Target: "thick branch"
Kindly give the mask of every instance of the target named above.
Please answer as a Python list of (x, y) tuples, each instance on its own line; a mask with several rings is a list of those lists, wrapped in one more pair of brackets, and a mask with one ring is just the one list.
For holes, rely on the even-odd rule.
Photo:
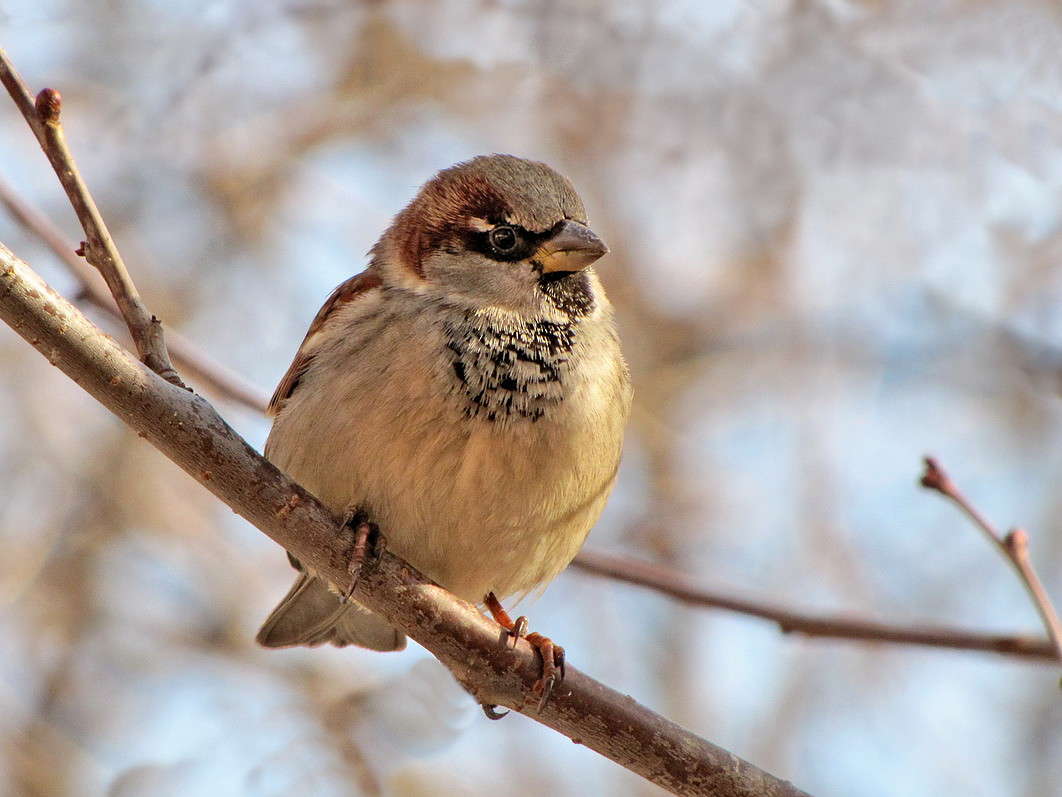
[(793, 611), (779, 605), (737, 598), (730, 594), (707, 590), (674, 569), (660, 567), (628, 558), (584, 549), (572, 564), (588, 572), (652, 589), (691, 605), (711, 607), (757, 617), (776, 623), (782, 632), (817, 637), (910, 644), (957, 649), (984, 651), (1055, 661), (1062, 660), (1049, 640), (1021, 636), (984, 634), (960, 629), (933, 626), (917, 627), (896, 626), (864, 619), (817, 615)]
[(953, 502), (983, 533), (991, 544), (1011, 563), (1041, 618), (1058, 658), (1062, 659), (1062, 623), (1032, 565), (1028, 552), (1028, 535), (1023, 529), (1015, 528), (1004, 537), (967, 498), (933, 457), (926, 457), (924, 474), (921, 479), (922, 486), (936, 491)]
[[(254, 451), (202, 398), (174, 386), (142, 366), (0, 243), (0, 316), (50, 361), (230, 507), (286, 549), (342, 588), (350, 585), (348, 543), (336, 519), (323, 505)], [(564, 734), (679, 795), (799, 795), (803, 792), (685, 730), (572, 668), (544, 711), (537, 713), (531, 687), (541, 667), (525, 640), (510, 648), (500, 627), (470, 605), (455, 598), (396, 557), (385, 553), (377, 567), (359, 579), (356, 600), (383, 616), (438, 657), (480, 702), (509, 706)]]
[(58, 91), (46, 88), (33, 100), (29, 91), (9, 61), (4, 51), (0, 48), (0, 79), (25, 118), (56, 173), (82, 225), (87, 239), (80, 250), (88, 261), (99, 270), (115, 299), (143, 362), (169, 382), (184, 386), (170, 361), (159, 320), (149, 313), (142, 302), (106, 225), (67, 147), (60, 119), (61, 99)]

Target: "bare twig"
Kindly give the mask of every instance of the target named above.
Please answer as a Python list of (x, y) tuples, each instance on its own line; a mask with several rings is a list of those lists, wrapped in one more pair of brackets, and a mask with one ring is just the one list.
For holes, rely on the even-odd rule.
[[(82, 297), (120, 321), (122, 317), (112, 296), (96, 271), (77, 255), (53, 222), (27, 204), (0, 178), (0, 201), (20, 225), (41, 239), (80, 281)], [(268, 397), (240, 376), (214, 360), (177, 332), (170, 328), (165, 335), (174, 360), (186, 375), (203, 384), (217, 396), (231, 400), (253, 411), (265, 413)]]
[(673, 569), (596, 551), (583, 549), (572, 564), (590, 573), (649, 588), (691, 605), (716, 608), (761, 618), (776, 623), (782, 632), (802, 634), (806, 636), (921, 645), (954, 649), (992, 652), (1046, 660), (1062, 660), (1050, 640), (1010, 635), (992, 635), (951, 628), (930, 626), (918, 627), (897, 626), (853, 617), (815, 615), (796, 611), (774, 604), (738, 598), (731, 594), (706, 590), (691, 579)]
[[(793, 797), (804, 793), (644, 708), (631, 699), (571, 668), (549, 704), (537, 713), (533, 684), (541, 671), (537, 655), (525, 639), (506, 645), (507, 633), (471, 605), (454, 597), (391, 553), (384, 553), (377, 564), (357, 580), (356, 599), (432, 652), (479, 701), (517, 710), (593, 749), (676, 794), (754, 797)], [(225, 503), (342, 590), (350, 585), (347, 544), (332, 513), (242, 440), (203, 398), (175, 387), (136, 361), (5, 247), (0, 244), (0, 317), (49, 360)]]
[(925, 456), (925, 471), (921, 479), (922, 486), (936, 491), (952, 501), (985, 535), (988, 540), (1013, 566), (1041, 618), (1058, 658), (1062, 659), (1062, 623), (1032, 565), (1028, 552), (1028, 535), (1022, 528), (1015, 528), (1003, 536), (966, 497), (934, 458)]
[(61, 182), (84, 230), (87, 239), (78, 251), (100, 272), (107, 284), (129, 329), (141, 360), (167, 381), (183, 387), (183, 383), (171, 364), (159, 320), (148, 312), (141, 300), (107, 227), (67, 147), (61, 121), (61, 100), (58, 90), (43, 88), (34, 102), (29, 91), (9, 61), (5, 52), (0, 48), (0, 79), (28, 123)]

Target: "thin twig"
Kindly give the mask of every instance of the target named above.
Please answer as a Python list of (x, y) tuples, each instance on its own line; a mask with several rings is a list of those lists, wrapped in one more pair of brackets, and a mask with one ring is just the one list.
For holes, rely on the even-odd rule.
[(183, 383), (171, 364), (162, 333), (161, 322), (149, 313), (142, 302), (108, 229), (86, 185), (66, 144), (61, 121), (61, 98), (58, 90), (43, 88), (34, 102), (27, 87), (13, 67), (4, 51), (0, 48), (0, 80), (6, 88), (32, 130), (63, 186), (87, 238), (78, 252), (102, 274), (128, 327), (141, 360), (150, 368), (171, 383), (183, 387)]
[(1028, 535), (1022, 528), (1015, 528), (1003, 536), (966, 497), (934, 458), (926, 456), (924, 460), (926, 469), (921, 479), (921, 486), (938, 492), (953, 502), (985, 535), (990, 542), (1007, 560), (1014, 568), (1041, 618), (1058, 658), (1062, 659), (1062, 623), (1032, 565), (1028, 552)]
[(776, 623), (782, 632), (817, 637), (909, 644), (955, 649), (992, 652), (1036, 659), (1062, 661), (1051, 642), (1045, 639), (1011, 635), (992, 635), (952, 628), (931, 626), (905, 627), (852, 617), (815, 615), (791, 610), (775, 604), (738, 598), (730, 594), (704, 589), (690, 578), (670, 568), (655, 565), (620, 556), (584, 549), (574, 560), (573, 565), (591, 573), (655, 590), (690, 605), (715, 608), (756, 617)]
[[(112, 296), (96, 271), (74, 252), (62, 233), (51, 220), (31, 207), (14, 192), (12, 188), (0, 178), (0, 201), (23, 228), (35, 235), (63, 262), (79, 281), (81, 290), (77, 300), (86, 300), (120, 321), (122, 317)], [(259, 413), (266, 412), (268, 397), (240, 376), (214, 360), (173, 329), (168, 329), (166, 336), (174, 361), (191, 380), (200, 382), (219, 397), (231, 400)]]

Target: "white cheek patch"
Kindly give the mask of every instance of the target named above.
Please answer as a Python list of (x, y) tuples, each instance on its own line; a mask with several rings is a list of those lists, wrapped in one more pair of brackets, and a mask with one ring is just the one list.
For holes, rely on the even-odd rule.
[(470, 228), (479, 232), (487, 232), (495, 227), (494, 225), (489, 223), (486, 219), (475, 217), (469, 217), (468, 222)]

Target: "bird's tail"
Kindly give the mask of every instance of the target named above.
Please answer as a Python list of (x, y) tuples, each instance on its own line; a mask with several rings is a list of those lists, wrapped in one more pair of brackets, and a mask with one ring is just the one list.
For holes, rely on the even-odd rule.
[(266, 647), (276, 648), (303, 645), (312, 646), (330, 642), (338, 647), (352, 644), (379, 651), (402, 650), (405, 646), (405, 636), (379, 616), (353, 601), (342, 602), (321, 580), (303, 572), (299, 576), (291, 589), (268, 617), (257, 634), (256, 641)]

